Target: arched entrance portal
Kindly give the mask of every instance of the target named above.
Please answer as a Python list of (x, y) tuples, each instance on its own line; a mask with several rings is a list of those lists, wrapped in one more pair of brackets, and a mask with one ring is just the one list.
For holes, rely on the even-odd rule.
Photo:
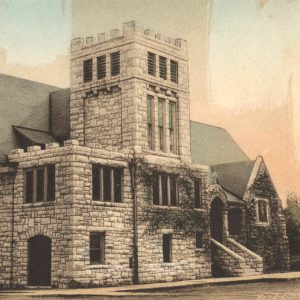
[(28, 240), (28, 285), (39, 286), (46, 286), (51, 285), (51, 239), (45, 236), (41, 235), (37, 235), (32, 237)]
[(217, 198), (216, 198), (211, 202), (210, 215), (210, 223), (211, 237), (216, 240), (222, 243), (223, 241), (223, 236), (224, 230), (223, 221), (224, 205), (221, 199)]

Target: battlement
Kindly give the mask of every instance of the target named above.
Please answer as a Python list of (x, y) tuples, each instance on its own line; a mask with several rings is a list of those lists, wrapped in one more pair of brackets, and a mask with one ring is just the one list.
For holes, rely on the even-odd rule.
[(123, 23), (123, 30), (117, 29), (111, 29), (108, 36), (106, 33), (100, 33), (96, 36), (78, 37), (71, 40), (71, 49), (75, 49), (74, 50), (99, 44), (112, 41), (115, 39), (123, 38), (136, 35), (145, 37), (145, 38), (169, 45), (179, 49), (186, 49), (188, 43), (184, 39), (180, 38), (173, 38), (164, 36), (160, 33), (156, 33), (149, 29), (145, 29), (141, 26), (136, 23), (136, 21), (132, 21)]

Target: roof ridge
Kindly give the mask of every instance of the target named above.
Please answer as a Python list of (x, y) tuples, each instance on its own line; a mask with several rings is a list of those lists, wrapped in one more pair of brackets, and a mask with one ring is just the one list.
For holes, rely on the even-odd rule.
[(217, 128), (222, 129), (228, 133), (228, 131), (223, 127), (218, 126), (214, 125), (201, 122), (192, 120), (190, 118), (190, 122), (196, 123), (199, 124), (213, 127)]
[(48, 87), (55, 88), (58, 90), (61, 89), (65, 89), (60, 87), (55, 86), (40, 82), (28, 79), (15, 76), (3, 73), (0, 73), (0, 76), (13, 78), (16, 79), (23, 81), (25, 81), (33, 83), (40, 85), (43, 85)]
[(217, 166), (230, 165), (243, 163), (248, 162), (254, 162), (257, 160), (253, 160), (249, 159), (250, 160), (246, 160), (235, 162), (231, 162), (227, 163), (217, 164), (211, 165), (212, 167)]
[(36, 131), (50, 134), (50, 131), (47, 131), (39, 129), (32, 128), (23, 126), (16, 125), (12, 125), (13, 128), (17, 128), (26, 129), (34, 131)]

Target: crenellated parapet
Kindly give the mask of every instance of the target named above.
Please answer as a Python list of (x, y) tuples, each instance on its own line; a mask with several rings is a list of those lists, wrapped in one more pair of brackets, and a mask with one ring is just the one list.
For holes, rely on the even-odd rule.
[(117, 29), (111, 29), (109, 34), (105, 33), (100, 33), (96, 36), (92, 36), (92, 35), (84, 37), (78, 37), (71, 40), (71, 50), (77, 50), (83, 48), (92, 46), (103, 43), (112, 42), (117, 39), (130, 37), (131, 36), (138, 36), (143, 37), (147, 39), (178, 48), (178, 49), (182, 49), (186, 50), (187, 46), (187, 42), (181, 38), (174, 38), (165, 36), (160, 33), (156, 33), (150, 29), (144, 29), (134, 21), (123, 23), (123, 30)]

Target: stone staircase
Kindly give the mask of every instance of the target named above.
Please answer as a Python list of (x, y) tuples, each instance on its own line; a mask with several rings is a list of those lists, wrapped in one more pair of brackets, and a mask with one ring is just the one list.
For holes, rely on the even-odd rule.
[(244, 246), (229, 237), (226, 242), (226, 246), (215, 240), (211, 238), (212, 262), (212, 268), (213, 276), (250, 276), (259, 275), (263, 273), (263, 259), (259, 256)]

